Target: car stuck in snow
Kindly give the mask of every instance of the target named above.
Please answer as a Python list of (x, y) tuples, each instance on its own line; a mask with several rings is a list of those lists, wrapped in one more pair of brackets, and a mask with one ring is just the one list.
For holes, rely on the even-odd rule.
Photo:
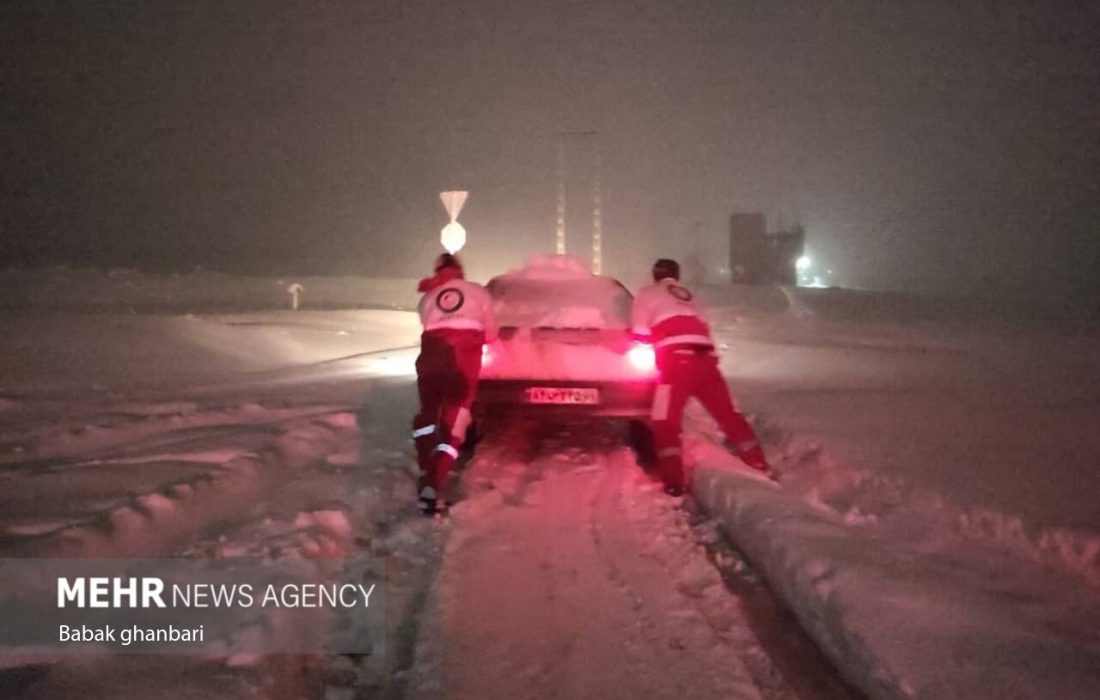
[(631, 293), (614, 278), (592, 274), (579, 260), (561, 255), (547, 255), (532, 259), (522, 268), (496, 277), (487, 284), (500, 330), (499, 338), (484, 348), (475, 413), (482, 417), (522, 411), (542, 414), (591, 415), (636, 418), (648, 416), (658, 378), (652, 346), (632, 338), (630, 327)]

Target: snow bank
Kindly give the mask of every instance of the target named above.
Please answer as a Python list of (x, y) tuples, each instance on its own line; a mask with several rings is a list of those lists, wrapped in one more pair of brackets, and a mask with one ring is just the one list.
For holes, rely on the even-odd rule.
[(1005, 569), (985, 551), (966, 557), (954, 550), (929, 551), (900, 544), (872, 525), (853, 526), (822, 504), (803, 501), (738, 469), (736, 459), (723, 455), (712, 445), (693, 445), (695, 490), (699, 500), (761, 572), (847, 679), (873, 698), (1059, 698), (1068, 700), (1100, 697), (1100, 604), (1055, 577), (1045, 577), (1041, 570), (1005, 575)]
[(122, 269), (108, 271), (55, 268), (0, 271), (0, 283), (6, 291), (0, 299), (0, 310), (37, 309), (80, 311), (118, 311), (148, 313), (243, 311), (290, 308), (291, 298), (287, 288), (296, 283), (304, 288), (300, 300), (303, 308), (325, 309), (340, 308), (385, 308), (414, 309), (418, 298), (415, 280), (399, 278), (327, 277), (298, 276), (266, 277), (237, 276), (212, 272), (196, 272), (187, 274), (153, 273)]

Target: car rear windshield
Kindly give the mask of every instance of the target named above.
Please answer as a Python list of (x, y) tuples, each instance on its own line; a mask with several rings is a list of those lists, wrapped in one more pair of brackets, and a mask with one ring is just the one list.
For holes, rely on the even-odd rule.
[(610, 278), (596, 277), (577, 279), (509, 279), (503, 276), (490, 282), (488, 289), (495, 301), (495, 311), (499, 325), (503, 327), (538, 328), (601, 329), (605, 328), (628, 329), (632, 296), (622, 285)]

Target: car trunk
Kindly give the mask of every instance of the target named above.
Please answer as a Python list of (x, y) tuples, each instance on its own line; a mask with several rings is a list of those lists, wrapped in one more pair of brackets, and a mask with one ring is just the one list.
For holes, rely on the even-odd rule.
[(489, 346), (481, 377), (485, 379), (577, 380), (610, 382), (633, 381), (643, 378), (627, 361), (625, 354), (630, 344), (630, 335), (625, 329), (555, 328), (503, 328), (500, 339)]

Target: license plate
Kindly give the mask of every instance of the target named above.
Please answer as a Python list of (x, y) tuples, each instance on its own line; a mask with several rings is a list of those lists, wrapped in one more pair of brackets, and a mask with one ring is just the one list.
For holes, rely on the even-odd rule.
[(526, 388), (526, 402), (533, 404), (562, 404), (595, 405), (600, 404), (600, 397), (599, 390), (594, 388), (535, 387)]

